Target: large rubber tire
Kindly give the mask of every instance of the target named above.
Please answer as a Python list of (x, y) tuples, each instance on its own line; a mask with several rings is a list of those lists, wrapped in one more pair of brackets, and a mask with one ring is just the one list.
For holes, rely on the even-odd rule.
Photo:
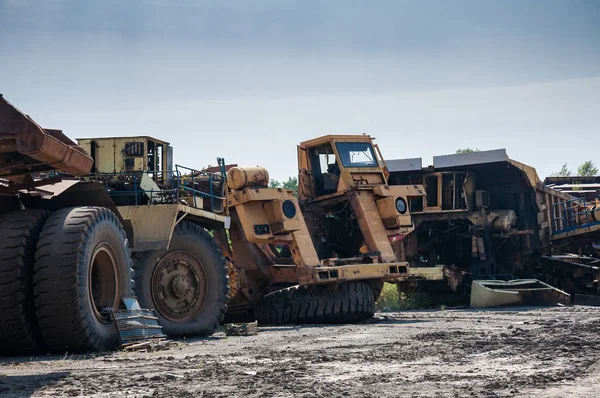
[(50, 211), (33, 209), (17, 211), (0, 216), (0, 354), (5, 355), (31, 354), (44, 352), (44, 346), (35, 311), (33, 291), (33, 267), (37, 240)]
[(370, 319), (374, 314), (374, 295), (367, 282), (344, 282), (333, 290), (328, 286), (319, 285), (315, 286), (294, 286), (267, 294), (257, 305), (255, 311), (256, 318), (259, 324), (266, 325), (307, 324), (321, 323), (328, 324), (350, 323)]
[(377, 301), (380, 296), (384, 286), (384, 282), (379, 280), (368, 281), (369, 286), (370, 286), (374, 296), (374, 301), (377, 302)]
[[(35, 304), (42, 335), (50, 352), (62, 353), (69, 352), (104, 351), (111, 350), (117, 347), (119, 342), (115, 325), (110, 319), (102, 315), (99, 307), (119, 308), (121, 297), (132, 296), (132, 264), (131, 255), (126, 235), (119, 220), (113, 212), (106, 208), (98, 207), (77, 207), (58, 210), (49, 217), (42, 231), (38, 242), (34, 267), (34, 284)], [(104, 297), (99, 300), (98, 287)]]
[[(213, 334), (222, 323), (227, 309), (229, 287), (227, 263), (219, 246), (203, 227), (188, 221), (182, 221), (174, 229), (169, 249), (142, 253), (134, 255), (135, 292), (141, 307), (154, 310), (166, 334), (171, 337), (194, 336), (207, 336)], [(183, 304), (184, 298), (193, 302), (192, 306), (178, 307), (178, 302)]]

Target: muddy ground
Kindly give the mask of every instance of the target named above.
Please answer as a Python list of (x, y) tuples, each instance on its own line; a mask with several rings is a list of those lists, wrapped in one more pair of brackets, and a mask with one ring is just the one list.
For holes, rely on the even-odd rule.
[(514, 308), (498, 310), (447, 309), (443, 311), (411, 311), (381, 314), (384, 318), (372, 323), (338, 326), (286, 327), (259, 328), (258, 335), (232, 337), (220, 332), (210, 338), (183, 342), (165, 351), (149, 352), (117, 352), (104, 355), (49, 356), (34, 358), (3, 358), (0, 364), (0, 396), (58, 397), (62, 396), (111, 397), (115, 396), (142, 397), (386, 397), (404, 396), (491, 397), (533, 396), (556, 397), (574, 396), (589, 397), (600, 396), (600, 307), (573, 306), (558, 308)]

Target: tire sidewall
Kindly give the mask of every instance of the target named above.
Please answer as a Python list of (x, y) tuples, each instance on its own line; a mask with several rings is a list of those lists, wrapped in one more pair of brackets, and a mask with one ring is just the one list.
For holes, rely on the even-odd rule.
[[(138, 257), (137, 263), (142, 265), (136, 268), (136, 294), (141, 305), (154, 310), (165, 333), (170, 336), (176, 336), (205, 334), (214, 332), (215, 318), (221, 310), (221, 297), (226, 296), (222, 286), (222, 277), (216, 267), (221, 265), (221, 260), (215, 251), (220, 249), (211, 245), (207, 237), (210, 237), (206, 231), (197, 225), (192, 225), (189, 231), (185, 231), (179, 224), (174, 232), (169, 249), (153, 251)], [(179, 322), (165, 318), (159, 311), (151, 291), (153, 274), (162, 258), (172, 251), (185, 251), (195, 257), (202, 266), (208, 288), (203, 306), (193, 318)], [(195, 232), (204, 235), (202, 240), (190, 232)]]
[(82, 249), (83, 255), (78, 263), (78, 273), (80, 280), (78, 284), (79, 296), (85, 307), (82, 315), (85, 323), (94, 326), (88, 329), (95, 336), (90, 336), (93, 341), (97, 341), (98, 348), (104, 348), (104, 346), (115, 347), (118, 343), (118, 336), (113, 322), (104, 323), (97, 319), (94, 313), (94, 306), (91, 296), (90, 274), (92, 269), (92, 256), (96, 248), (103, 243), (107, 243), (112, 248), (116, 262), (116, 270), (119, 278), (118, 293), (119, 305), (122, 298), (133, 295), (131, 281), (129, 252), (127, 240), (122, 241), (122, 230), (109, 219), (101, 218), (92, 229), (89, 237)]

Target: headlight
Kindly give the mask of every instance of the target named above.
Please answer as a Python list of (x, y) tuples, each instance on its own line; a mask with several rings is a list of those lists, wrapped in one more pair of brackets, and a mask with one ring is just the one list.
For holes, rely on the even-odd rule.
[(395, 204), (397, 211), (401, 214), (405, 214), (407, 210), (407, 205), (406, 201), (402, 198), (397, 198), (395, 202)]
[(292, 200), (285, 200), (282, 205), (282, 211), (284, 215), (288, 218), (294, 218), (296, 215), (296, 208)]

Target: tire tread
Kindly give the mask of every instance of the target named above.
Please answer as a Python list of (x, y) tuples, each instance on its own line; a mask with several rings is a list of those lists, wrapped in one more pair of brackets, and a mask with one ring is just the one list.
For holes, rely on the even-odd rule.
[(42, 231), (38, 242), (34, 270), (34, 293), (36, 310), (42, 334), (50, 352), (65, 352), (106, 351), (114, 348), (118, 341), (114, 339), (102, 339), (94, 330), (89, 319), (94, 314), (89, 314), (86, 304), (87, 289), (81, 288), (83, 283), (79, 274), (79, 265), (85, 262), (85, 245), (90, 237), (90, 233), (98, 222), (107, 222), (116, 226), (120, 233), (128, 263), (120, 267), (127, 269), (126, 277), (130, 286), (133, 273), (131, 255), (126, 235), (119, 220), (113, 212), (104, 207), (78, 207), (60, 209), (50, 216)]
[(361, 321), (372, 317), (375, 311), (374, 302), (374, 295), (370, 287), (367, 283), (359, 281), (341, 283), (334, 291), (327, 286), (293, 286), (273, 292), (262, 298), (255, 308), (256, 319), (261, 325), (307, 324), (322, 323), (326, 324), (337, 323), (348, 323)]
[(33, 353), (40, 353), (45, 349), (35, 311), (33, 295), (33, 267), (36, 244), (45, 221), (50, 214), (48, 210), (28, 209), (8, 213), (0, 216), (0, 279), (0, 333), (0, 351), (3, 355)]

